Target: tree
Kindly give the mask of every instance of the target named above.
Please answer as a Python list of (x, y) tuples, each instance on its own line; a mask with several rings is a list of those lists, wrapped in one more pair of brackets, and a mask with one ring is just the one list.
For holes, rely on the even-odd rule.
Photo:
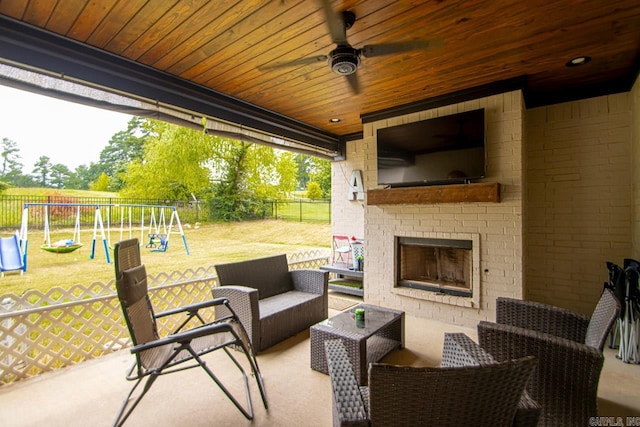
[(331, 162), (327, 160), (317, 157), (311, 157), (312, 167), (312, 171), (310, 174), (311, 179), (319, 184), (322, 190), (322, 197), (327, 198), (331, 198)]
[(22, 163), (19, 161), (21, 157), (16, 142), (4, 137), (0, 149), (0, 178), (10, 183), (16, 184), (22, 174)]
[(35, 178), (39, 184), (43, 187), (49, 186), (52, 165), (49, 157), (42, 155), (39, 159), (34, 165), (34, 168), (32, 172), (35, 176)]
[(279, 176), (278, 189), (278, 195), (281, 197), (289, 197), (296, 188), (298, 180), (298, 167), (295, 161), (293, 152), (283, 152), (279, 155), (276, 167)]
[(218, 138), (214, 145), (214, 156), (212, 160), (213, 178), (216, 183), (213, 188), (215, 196), (211, 211), (212, 219), (231, 220), (239, 220), (258, 217), (264, 214), (264, 205), (256, 196), (255, 192), (250, 188), (249, 171), (249, 152), (251, 145), (244, 142)]
[(264, 200), (277, 198), (279, 194), (278, 189), (279, 178), (276, 167), (277, 160), (277, 156), (273, 148), (267, 146), (242, 142), (246, 147), (245, 154), (241, 160), (241, 172), (240, 176), (244, 180), (240, 182), (244, 188), (244, 193), (251, 197)]
[[(86, 177), (83, 178), (83, 182), (86, 186), (86, 188), (89, 188), (90, 183), (96, 181), (103, 172), (102, 164), (91, 162), (86, 173)], [(110, 184), (111, 188), (114, 185), (113, 182), (117, 177), (112, 177), (110, 180)]]
[(37, 187), (39, 186), (38, 182), (34, 179), (34, 177), (30, 175), (21, 174), (11, 183), (16, 187)]
[(95, 182), (90, 183), (89, 188), (90, 189), (94, 191), (107, 191), (109, 188), (110, 183), (110, 179), (108, 175), (107, 174), (103, 172), (98, 178)]
[(239, 141), (218, 138), (213, 145), (214, 155), (212, 161), (214, 186), (215, 204), (213, 208), (215, 219), (232, 220), (238, 220), (263, 217), (269, 206), (267, 200), (286, 197), (295, 189), (297, 178), (297, 167), (292, 153), (275, 150), (271, 147)]
[(69, 179), (72, 175), (72, 173), (67, 166), (60, 164), (56, 164), (50, 167), (50, 186), (61, 189), (66, 188), (66, 184)]
[(312, 164), (311, 156), (304, 154), (298, 153), (294, 155), (294, 159), (297, 165), (297, 174), (298, 178), (297, 187), (298, 190), (302, 190), (306, 189), (308, 184), (310, 180), (309, 171), (311, 170)]
[(208, 136), (204, 132), (154, 120), (148, 120), (144, 125), (149, 132), (144, 145), (144, 153), (142, 158), (133, 159), (126, 168), (126, 172), (123, 176), (124, 187), (121, 193), (128, 197), (146, 197), (175, 200), (188, 200), (192, 194), (198, 194), (211, 187), (210, 170), (207, 164), (213, 155), (212, 146), (215, 137)]
[(143, 157), (129, 163), (123, 176), (124, 186), (120, 194), (126, 197), (148, 197), (160, 199), (185, 200), (212, 194), (218, 198), (214, 210), (218, 218), (229, 220), (259, 217), (263, 216), (266, 208), (265, 200), (286, 197), (295, 189), (297, 178), (297, 167), (292, 153), (277, 151), (270, 147), (208, 135), (202, 131), (153, 120), (147, 120), (142, 125), (148, 131), (144, 145)]
[(310, 199), (314, 200), (322, 198), (323, 194), (322, 190), (320, 186), (317, 182), (312, 181), (308, 183), (306, 194), (306, 197)]
[(96, 180), (99, 175), (91, 168), (96, 169), (96, 164), (92, 162), (90, 166), (82, 165), (77, 166), (74, 172), (72, 180), (69, 180), (66, 188), (71, 188), (76, 189), (85, 190), (89, 189), (89, 185), (92, 181)]
[(128, 164), (133, 161), (142, 159), (144, 154), (144, 143), (150, 133), (147, 125), (147, 121), (139, 117), (134, 116), (129, 121), (127, 125), (127, 130), (118, 132), (112, 136), (107, 145), (100, 153), (99, 169), (95, 175), (88, 182), (97, 180), (101, 173), (105, 173), (110, 177), (111, 189), (116, 190), (123, 188), (124, 184), (121, 176), (125, 171)]

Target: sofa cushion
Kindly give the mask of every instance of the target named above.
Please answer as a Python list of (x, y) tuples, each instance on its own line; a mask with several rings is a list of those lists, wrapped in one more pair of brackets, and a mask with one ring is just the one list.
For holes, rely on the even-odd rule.
[(291, 276), (288, 269), (288, 264), (285, 254), (274, 256), (218, 265), (215, 266), (219, 282), (221, 286), (228, 285), (240, 285), (258, 289), (258, 296), (260, 300), (293, 290), (293, 286)]
[(283, 294), (260, 300), (260, 337), (259, 348), (266, 349), (306, 329), (327, 317), (325, 305), (322, 300), (327, 296), (298, 291), (291, 291)]
[(294, 291), (290, 291), (285, 293), (277, 295), (261, 300), (259, 304), (260, 306), (260, 319), (263, 320), (268, 317), (273, 315), (276, 313), (292, 309), (306, 302), (314, 299), (321, 298), (322, 296), (306, 292)]

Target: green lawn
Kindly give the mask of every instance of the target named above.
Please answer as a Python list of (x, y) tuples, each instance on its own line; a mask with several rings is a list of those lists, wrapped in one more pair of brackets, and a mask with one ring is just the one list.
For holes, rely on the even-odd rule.
[(280, 219), (299, 220), (302, 218), (306, 221), (326, 221), (330, 216), (330, 204), (325, 201), (317, 202), (307, 200), (305, 201), (277, 202), (277, 208), (276, 217)]
[[(320, 249), (328, 249), (331, 245), (331, 226), (327, 223), (314, 223), (274, 220), (211, 224), (196, 227), (192, 224), (183, 224), (190, 255), (187, 254), (179, 234), (171, 234), (167, 252), (152, 252), (148, 249), (142, 248), (142, 260), (150, 274), (185, 270), (190, 268), (207, 267), (219, 263), (284, 253), (291, 254)], [(81, 235), (82, 249), (66, 254), (55, 254), (43, 251), (39, 247), (43, 241), (42, 231), (29, 231), (28, 268), (26, 274), (6, 273), (4, 278), (0, 278), (0, 296), (9, 293), (20, 295), (28, 289), (37, 289), (44, 292), (56, 285), (67, 289), (77, 283), (86, 286), (95, 281), (107, 282), (114, 277), (114, 265), (106, 263), (106, 258), (101, 239), (96, 242), (95, 258), (90, 260), (92, 237), (92, 232), (85, 232)], [(71, 238), (73, 230), (51, 230), (51, 241)], [(111, 243), (119, 240), (120, 234), (117, 229), (111, 231)], [(0, 237), (10, 237), (11, 231), (2, 231)], [(139, 230), (133, 236), (140, 238)], [(129, 236), (127, 228), (124, 238)], [(148, 237), (144, 235), (145, 245)]]

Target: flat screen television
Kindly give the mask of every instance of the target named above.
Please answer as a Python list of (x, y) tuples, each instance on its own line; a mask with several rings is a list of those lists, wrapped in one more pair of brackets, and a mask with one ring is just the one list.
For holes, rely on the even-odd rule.
[(463, 183), (469, 182), (485, 177), (486, 171), (485, 138), (485, 114), (484, 109), (470, 111), (381, 129), (377, 130), (377, 150), (378, 184), (392, 187)]

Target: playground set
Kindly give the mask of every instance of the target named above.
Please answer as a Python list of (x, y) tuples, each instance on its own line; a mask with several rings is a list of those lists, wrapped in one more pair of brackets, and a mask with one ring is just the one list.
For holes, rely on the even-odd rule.
[(22, 253), (20, 249), (18, 232), (14, 236), (6, 238), (0, 238), (0, 276), (4, 277), (5, 272), (12, 271), (20, 271), (21, 275), (26, 269)]
[[(172, 232), (181, 234), (185, 251), (189, 256), (189, 250), (177, 209), (173, 206), (126, 204), (84, 204), (62, 203), (24, 203), (23, 208), (22, 221), (20, 231), (10, 238), (0, 238), (0, 271), (3, 277), (5, 272), (19, 270), (21, 274), (27, 271), (28, 259), (28, 228), (30, 210), (41, 209), (44, 220), (44, 243), (39, 247), (45, 251), (58, 254), (71, 253), (84, 246), (80, 238), (81, 213), (83, 208), (94, 208), (94, 218), (90, 259), (94, 259), (96, 254), (96, 242), (101, 239), (105, 254), (106, 262), (111, 263), (110, 253), (112, 228), (111, 217), (112, 209), (120, 209), (119, 236), (119, 240), (126, 238), (132, 238), (134, 234), (134, 212), (139, 212), (139, 228), (135, 231), (140, 233), (140, 242), (148, 242), (145, 246), (153, 252), (167, 252), (169, 245), (169, 239)], [(75, 223), (72, 238), (51, 242), (50, 218), (51, 208), (62, 208), (63, 212), (73, 210), (75, 214)], [(104, 209), (106, 213), (106, 231), (102, 213)], [(166, 211), (171, 213), (168, 226), (166, 220), (167, 216)], [(178, 231), (174, 232), (174, 224)]]

